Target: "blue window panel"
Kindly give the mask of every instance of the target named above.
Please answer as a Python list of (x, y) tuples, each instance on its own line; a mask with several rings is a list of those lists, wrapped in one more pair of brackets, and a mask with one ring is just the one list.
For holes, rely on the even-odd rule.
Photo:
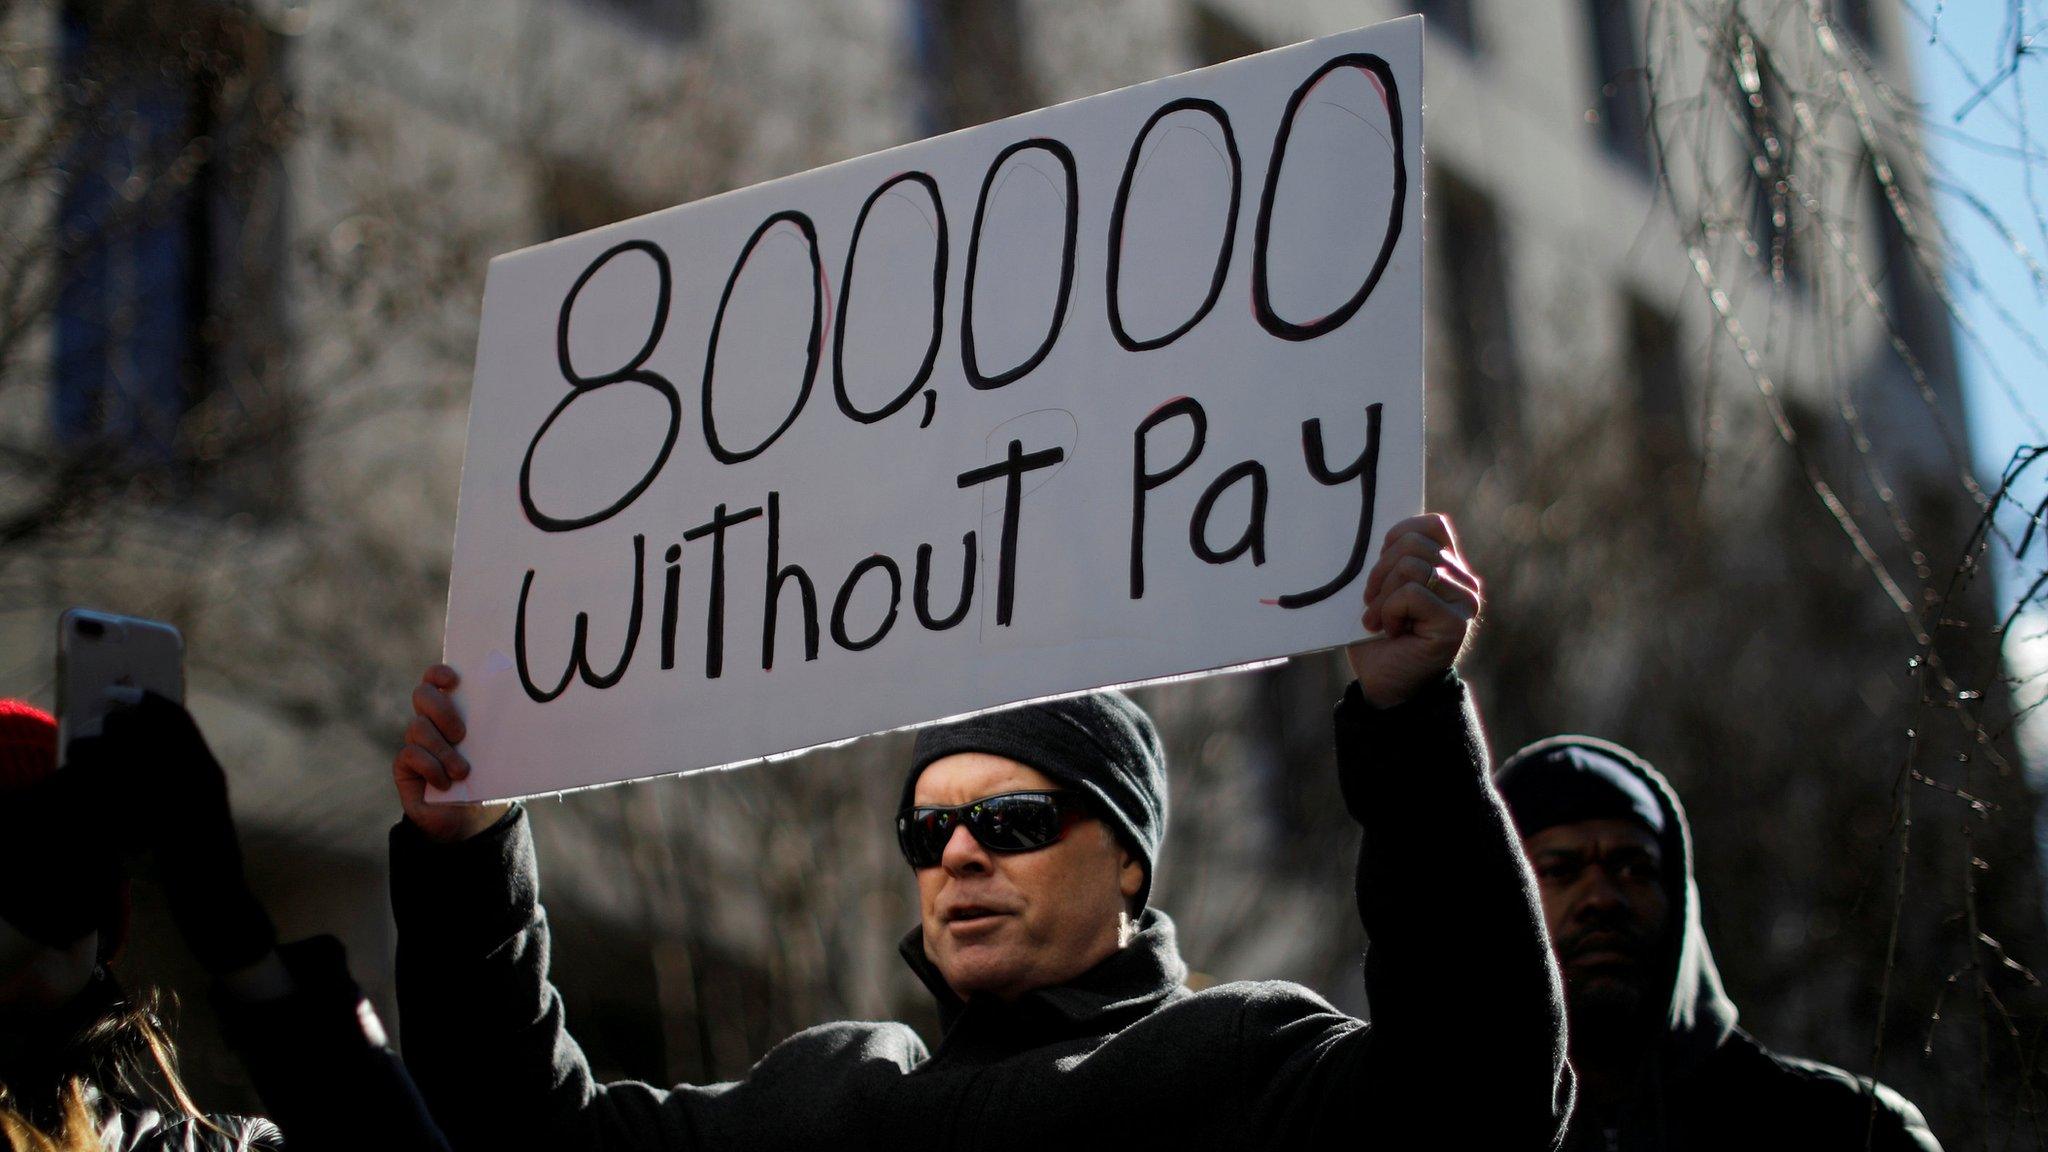
[(909, 0), (911, 50), (921, 80), (918, 113), (920, 127), (927, 135), (959, 129), (1031, 110), (1038, 104), (1023, 49), (1024, 25), (1016, 0)]
[[(178, 423), (188, 406), (195, 350), (196, 259), (189, 187), (172, 187), (165, 167), (188, 139), (192, 95), (178, 80), (127, 69), (122, 75), (92, 59), (91, 24), (75, 10), (67, 10), (63, 26), (63, 60), (67, 80), (77, 83), (94, 68), (99, 106), (85, 110), (65, 160), (66, 180), (59, 212), (60, 288), (56, 306), (52, 417), (59, 440), (76, 443), (92, 439), (119, 446), (141, 460), (170, 460)], [(132, 180), (143, 189), (139, 196), (123, 195)]]
[(1648, 174), (1653, 167), (1645, 96), (1646, 71), (1638, 60), (1639, 43), (1631, 0), (1586, 0), (1595, 93), (1593, 106), (1598, 112), (1602, 139), (1609, 150), (1637, 171)]
[(1468, 52), (1476, 52), (1478, 48), (1478, 34), (1471, 0), (1412, 0), (1411, 9), (1425, 17), (1427, 34), (1443, 39)]
[(944, 81), (944, 50), (932, 5), (935, 0), (911, 0), (907, 7), (910, 24), (912, 54), (920, 82), (918, 90), (917, 115), (919, 133), (926, 138), (946, 131), (943, 96), (940, 89)]

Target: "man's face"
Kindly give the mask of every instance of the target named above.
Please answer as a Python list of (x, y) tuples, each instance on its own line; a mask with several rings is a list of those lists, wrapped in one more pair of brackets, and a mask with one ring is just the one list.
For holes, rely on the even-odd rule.
[(1562, 970), (1573, 1028), (1636, 1020), (1651, 989), (1670, 911), (1663, 873), (1663, 851), (1654, 833), (1631, 820), (1599, 819), (1549, 827), (1524, 840), (1524, 848), (1534, 870), (1552, 944)]
[[(1074, 825), (1061, 839), (1042, 849), (1019, 853), (992, 853), (975, 840), (964, 823), (954, 829), (938, 865), (917, 870), (924, 949), (956, 994), (964, 998), (981, 993), (1007, 999), (1073, 979), (1114, 953), (1121, 944), (1125, 910), (1143, 882), (1143, 865), (1122, 848), (1106, 823), (1091, 818)], [(955, 806), (1000, 793), (1062, 789), (1054, 780), (1019, 762), (985, 753), (961, 753), (935, 760), (917, 779), (912, 800), (915, 806)]]

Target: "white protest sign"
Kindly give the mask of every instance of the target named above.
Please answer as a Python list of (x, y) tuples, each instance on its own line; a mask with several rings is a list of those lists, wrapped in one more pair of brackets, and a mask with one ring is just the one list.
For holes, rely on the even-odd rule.
[(659, 212), (494, 259), (485, 293), (446, 624), (445, 658), (460, 670), (473, 776), (453, 798), (508, 798), (744, 762), (1015, 702), (1244, 664), (1358, 640), (1364, 578), (1388, 524), (1422, 507), (1421, 20), (1409, 18), (1050, 108)]

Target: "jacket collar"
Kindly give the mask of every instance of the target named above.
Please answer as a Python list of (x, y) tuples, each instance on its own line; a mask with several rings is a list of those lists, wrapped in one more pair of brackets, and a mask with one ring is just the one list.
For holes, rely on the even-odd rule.
[(1020, 1047), (1063, 1036), (1075, 1036), (1119, 1029), (1184, 993), (1187, 968), (1179, 954), (1172, 920), (1156, 908), (1147, 908), (1138, 922), (1139, 931), (1123, 949), (1069, 982), (1033, 991), (1009, 1003), (978, 997), (966, 1002), (956, 995), (924, 951), (921, 928), (913, 928), (902, 940), (898, 951), (936, 1000), (943, 1034), (950, 1043), (957, 1032), (1005, 1032)]

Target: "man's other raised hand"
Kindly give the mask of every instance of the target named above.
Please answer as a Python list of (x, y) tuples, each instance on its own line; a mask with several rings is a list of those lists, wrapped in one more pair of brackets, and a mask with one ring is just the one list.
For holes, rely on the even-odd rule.
[(1346, 658), (1366, 700), (1380, 709), (1401, 704), (1454, 665), (1482, 609), (1482, 584), (1460, 552), (1452, 522), (1441, 514), (1427, 513), (1399, 521), (1388, 531), (1380, 558), (1368, 575), (1364, 592), (1363, 627), (1379, 636), (1346, 647)]

